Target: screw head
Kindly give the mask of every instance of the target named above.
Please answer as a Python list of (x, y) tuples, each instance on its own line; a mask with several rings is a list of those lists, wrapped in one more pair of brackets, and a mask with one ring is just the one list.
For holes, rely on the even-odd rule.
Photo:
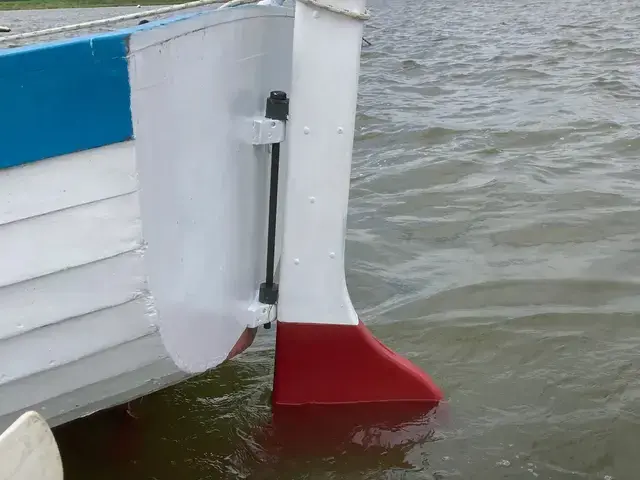
[(270, 94), (270, 98), (276, 100), (284, 100), (288, 97), (287, 96), (286, 92), (280, 91), (272, 91)]

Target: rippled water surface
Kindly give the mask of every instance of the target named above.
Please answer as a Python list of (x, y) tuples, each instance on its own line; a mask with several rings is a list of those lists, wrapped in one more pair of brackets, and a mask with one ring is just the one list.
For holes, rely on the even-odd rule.
[[(374, 17), (367, 25), (366, 36), (373, 44), (363, 50), (357, 138), (355, 147), (347, 252), (348, 284), (356, 307), (376, 335), (429, 372), (447, 393), (449, 420), (437, 426), (431, 440), (406, 447), (400, 455), (383, 455), (365, 461), (347, 454), (271, 461), (262, 457), (253, 432), (269, 418), (274, 331), (262, 331), (252, 351), (211, 374), (144, 399), (136, 408), (139, 419), (129, 423), (105, 413), (58, 430), (69, 479), (216, 479), (220, 478), (301, 479), (633, 479), (640, 478), (640, 175), (640, 2), (629, 0), (485, 0), (392, 0), (372, 2)], [(0, 13), (0, 22), (37, 28), (102, 17), (128, 9), (110, 10)]]

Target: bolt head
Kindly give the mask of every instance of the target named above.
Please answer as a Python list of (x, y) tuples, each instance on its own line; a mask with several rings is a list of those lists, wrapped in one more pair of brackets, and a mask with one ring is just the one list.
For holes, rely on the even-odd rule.
[(272, 91), (270, 94), (270, 98), (276, 100), (284, 100), (288, 97), (287, 96), (286, 92), (280, 91)]

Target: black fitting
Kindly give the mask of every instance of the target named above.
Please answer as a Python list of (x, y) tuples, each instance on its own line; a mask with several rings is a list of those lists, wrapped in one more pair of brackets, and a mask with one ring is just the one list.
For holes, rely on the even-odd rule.
[(269, 282), (265, 282), (260, 285), (259, 294), (259, 301), (264, 304), (271, 305), (276, 304), (278, 297), (278, 285), (274, 283), (272, 277)]
[(266, 118), (283, 121), (287, 120), (289, 112), (289, 100), (286, 93), (282, 91), (272, 91), (266, 102)]
[[(275, 240), (276, 234), (277, 204), (278, 185), (280, 154), (280, 143), (273, 143), (271, 150), (271, 164), (269, 198), (269, 207), (267, 241), (266, 274), (265, 282), (260, 285), (259, 296), (259, 301), (264, 304), (274, 305), (278, 299), (278, 286), (274, 281)], [(266, 102), (266, 117), (275, 120), (285, 121), (288, 119), (289, 105), (289, 100), (286, 93), (282, 91), (272, 91)], [(265, 325), (265, 328), (270, 328), (270, 326)]]

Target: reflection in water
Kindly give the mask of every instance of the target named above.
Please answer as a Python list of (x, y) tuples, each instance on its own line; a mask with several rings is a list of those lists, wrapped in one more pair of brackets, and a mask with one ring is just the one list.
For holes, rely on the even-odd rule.
[(112, 469), (123, 467), (135, 460), (139, 455), (144, 443), (144, 420), (134, 418), (126, 412), (126, 407), (118, 407), (113, 409), (99, 412), (85, 419), (81, 419), (55, 428), (54, 433), (59, 445), (65, 470), (65, 478), (74, 478), (74, 469), (90, 469), (92, 465), (98, 465), (106, 461)]
[(381, 459), (391, 467), (396, 463), (404, 464), (403, 449), (432, 439), (434, 434), (436, 404), (389, 403), (387, 404), (371, 404), (293, 407), (277, 407), (273, 413), (272, 421), (257, 437), (265, 453), (281, 458), (292, 457), (326, 457), (345, 456), (351, 460), (356, 457)]
[[(290, 478), (296, 472), (330, 468), (331, 472), (341, 478), (362, 478), (362, 475), (397, 469), (411, 469), (416, 467), (406, 458), (412, 449), (423, 448), (436, 439), (436, 427), (446, 423), (447, 405), (407, 403), (402, 405), (394, 404), (320, 407), (281, 407), (258, 423), (252, 422), (246, 432), (236, 432), (236, 439), (230, 438), (226, 449), (230, 454), (221, 462), (219, 431), (210, 432), (210, 442), (201, 433), (199, 443), (192, 442), (195, 438), (185, 438), (186, 442), (179, 441), (180, 433), (161, 440), (169, 440), (172, 447), (166, 456), (162, 450), (152, 452), (162, 442), (156, 439), (151, 443), (146, 442), (153, 429), (171, 430), (170, 425), (176, 420), (184, 420), (185, 434), (189, 429), (189, 417), (168, 419), (168, 424), (162, 425), (161, 419), (144, 416), (135, 419), (122, 407), (100, 412), (88, 418), (54, 429), (62, 452), (68, 479), (83, 478), (77, 472), (90, 471), (97, 465), (109, 464), (109, 473), (96, 472), (92, 478), (107, 478), (117, 472), (120, 478), (137, 478), (139, 462), (150, 456), (159, 475), (144, 478), (227, 478)], [(134, 409), (148, 411), (155, 406), (141, 404), (147, 402), (155, 403), (163, 397), (161, 392), (134, 403)], [(178, 467), (181, 473), (174, 476), (166, 474), (187, 458), (192, 462), (191, 468)], [(219, 422), (213, 415), (218, 414), (224, 418), (229, 412), (217, 412), (211, 409), (212, 423)], [(144, 470), (149, 471), (149, 465), (144, 465)]]
[(276, 478), (284, 472), (299, 471), (302, 464), (312, 471), (320, 466), (326, 471), (328, 464), (333, 475), (340, 478), (384, 471), (396, 469), (410, 469), (414, 467), (407, 460), (408, 451), (433, 440), (436, 423), (434, 405), (390, 405), (380, 406), (368, 405), (348, 406), (341, 405), (328, 407), (281, 408), (275, 411), (272, 420), (258, 430), (252, 438), (252, 451), (259, 464), (251, 478)]

